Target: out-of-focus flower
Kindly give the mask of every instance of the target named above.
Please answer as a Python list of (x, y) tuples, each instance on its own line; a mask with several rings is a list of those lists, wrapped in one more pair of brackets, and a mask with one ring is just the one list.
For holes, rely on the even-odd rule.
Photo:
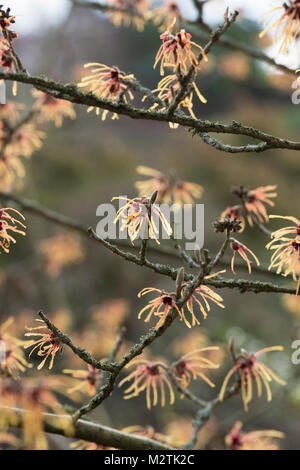
[(161, 396), (161, 406), (165, 406), (166, 400), (165, 385), (169, 392), (169, 403), (170, 405), (174, 404), (175, 398), (174, 392), (171, 384), (165, 373), (165, 365), (160, 362), (155, 362), (139, 359), (130, 362), (129, 367), (135, 367), (137, 368), (119, 383), (119, 387), (128, 382), (132, 382), (125, 391), (125, 399), (136, 397), (142, 392), (146, 391), (146, 399), (147, 407), (150, 411), (151, 406), (157, 406), (159, 399), (159, 392)]
[(249, 60), (245, 54), (237, 52), (238, 53), (231, 53), (230, 55), (226, 55), (221, 58), (219, 62), (219, 67), (222, 73), (222, 74), (226, 75), (235, 80), (243, 81), (247, 79), (249, 75), (250, 71), (250, 67)]
[[(205, 320), (207, 317), (207, 312), (209, 312), (211, 308), (209, 302), (212, 302), (222, 308), (226, 307), (222, 304), (223, 298), (207, 286), (203, 284), (196, 288), (190, 297), (187, 301), (186, 305), (188, 310), (192, 317), (192, 326), (199, 325), (200, 323), (195, 314), (194, 307), (194, 303), (198, 306)], [(222, 271), (205, 277), (205, 279), (209, 279), (214, 277), (226, 271)], [(183, 284), (182, 288), (185, 289), (185, 284)]]
[(164, 76), (165, 68), (172, 68), (175, 73), (179, 71), (186, 73), (189, 66), (198, 67), (199, 63), (198, 59), (194, 53), (193, 48), (198, 49), (201, 53), (204, 60), (207, 61), (207, 57), (202, 47), (191, 40), (192, 36), (183, 29), (172, 35), (171, 30), (175, 22), (173, 22), (169, 29), (160, 36), (162, 43), (156, 55), (155, 59), (154, 68), (160, 63), (160, 74)]
[(268, 17), (265, 22), (265, 29), (259, 34), (262, 39), (270, 30), (274, 30), (274, 42), (281, 42), (279, 52), (286, 53), (289, 47), (298, 37), (300, 30), (300, 0), (288, 0), (280, 5), (272, 9), (266, 13)]
[(242, 206), (238, 205), (234, 205), (236, 206), (232, 206), (228, 207), (221, 213), (220, 220), (223, 221), (227, 218), (234, 221), (240, 221), (241, 223), (241, 228), (240, 233), (244, 232), (245, 226), (245, 219), (242, 214)]
[(132, 243), (132, 245), (140, 233), (141, 238), (150, 238), (155, 240), (157, 244), (161, 244), (158, 239), (159, 231), (156, 222), (161, 222), (163, 230), (165, 231), (168, 236), (171, 236), (172, 230), (170, 225), (159, 206), (151, 202), (151, 198), (142, 197), (138, 197), (131, 199), (124, 197), (115, 197), (111, 200), (117, 200), (126, 202), (118, 209), (114, 224), (120, 219), (122, 220), (121, 231), (128, 229), (128, 234)]
[(138, 297), (141, 297), (145, 295), (156, 291), (159, 295), (152, 300), (140, 311), (138, 315), (139, 320), (146, 311), (147, 315), (145, 322), (149, 322), (153, 316), (159, 317), (159, 321), (156, 325), (156, 329), (158, 329), (163, 325), (168, 314), (173, 307), (177, 312), (181, 321), (183, 320), (186, 325), (190, 328), (191, 326), (185, 316), (184, 309), (179, 309), (176, 303), (175, 298), (175, 294), (171, 293), (167, 293), (159, 289), (151, 287), (142, 289), (138, 294)]
[[(165, 111), (172, 102), (181, 88), (181, 85), (176, 74), (171, 74), (173, 75), (168, 75), (160, 80), (156, 89), (151, 92), (156, 93), (158, 97), (165, 105), (161, 107), (161, 111)], [(178, 109), (187, 109), (189, 113), (192, 118), (197, 119), (193, 111), (193, 96), (195, 91), (200, 101), (205, 104), (207, 101), (201, 93), (196, 84), (194, 80), (191, 84), (193, 89), (178, 105)], [(169, 124), (172, 129), (175, 129), (179, 127), (179, 124), (170, 122)], [(158, 108), (160, 104), (156, 103), (149, 109), (152, 110)], [(143, 100), (146, 98), (145, 96)]]
[(242, 422), (237, 421), (234, 425), (229, 434), (225, 438), (225, 443), (226, 447), (230, 450), (279, 450), (278, 443), (273, 439), (281, 439), (285, 437), (283, 433), (275, 430), (261, 430), (253, 431), (246, 433), (242, 432)]
[(297, 296), (288, 294), (284, 294), (282, 298), (283, 298), (283, 304), (286, 309), (291, 313), (295, 315), (300, 316), (300, 296)]
[(233, 374), (237, 373), (237, 377), (241, 384), (241, 393), (245, 411), (248, 411), (248, 405), (251, 401), (253, 396), (253, 379), (256, 384), (258, 398), (262, 395), (263, 385), (264, 385), (267, 395), (267, 401), (271, 401), (272, 397), (271, 389), (269, 383), (273, 380), (282, 385), (286, 385), (286, 382), (278, 377), (269, 367), (257, 360), (259, 356), (267, 352), (278, 351), (283, 351), (283, 346), (274, 346), (265, 348), (255, 353), (251, 354), (244, 350), (242, 350), (240, 356), (238, 356), (235, 364), (227, 374), (222, 385), (219, 396), (219, 400), (222, 402), (224, 398), (229, 381)]
[[(4, 72), (7, 73), (8, 71), (15, 72), (16, 72), (16, 66), (14, 56), (13, 56), (9, 42), (5, 39), (4, 38), (0, 38), (0, 66), (4, 68)], [(18, 95), (17, 94), (17, 83), (18, 82), (14, 81), (12, 91), (14, 96)], [(1, 18), (0, 16), (0, 20), (1, 22)]]
[[(267, 249), (275, 250), (271, 257), (271, 263), (268, 269), (276, 268), (276, 273), (285, 276), (292, 274), (293, 280), (297, 282), (297, 287), (296, 292), (299, 293), (300, 283), (300, 224), (298, 219), (294, 217), (274, 216), (274, 215), (269, 218), (279, 218), (293, 222), (295, 226), (284, 227), (272, 233), (271, 236), (272, 240), (266, 246)], [(295, 235), (295, 238), (290, 238), (286, 235)]]
[(87, 370), (73, 370), (67, 369), (63, 370), (63, 373), (70, 375), (77, 380), (75, 384), (72, 388), (68, 389), (68, 393), (72, 394), (73, 393), (79, 391), (86, 393), (91, 396), (95, 395), (97, 390), (97, 386), (102, 376), (101, 372), (97, 369), (90, 366), (88, 366)]
[(215, 351), (219, 350), (219, 346), (210, 346), (193, 351), (185, 355), (173, 364), (172, 368), (181, 385), (185, 388), (189, 386), (192, 380), (197, 380), (197, 378), (204, 380), (211, 388), (215, 387), (214, 383), (207, 377), (206, 372), (212, 369), (218, 369), (220, 364), (216, 364), (212, 361), (203, 355), (206, 351)]
[(24, 342), (11, 335), (9, 331), (12, 327), (14, 323), (14, 319), (10, 316), (0, 327), (0, 375), (9, 376), (17, 378), (20, 372), (24, 373), (26, 369), (33, 366), (27, 362), (24, 356), (24, 353), (21, 347)]
[[(94, 93), (98, 98), (104, 99), (108, 99), (115, 103), (123, 100), (126, 103), (133, 98), (133, 94), (125, 81), (129, 79), (133, 79), (134, 75), (131, 74), (127, 75), (116, 67), (110, 67), (100, 63), (86, 63), (83, 68), (89, 68), (93, 67), (91, 71), (91, 75), (82, 78), (81, 82), (78, 85), (78, 87), (85, 88)], [(102, 120), (105, 120), (109, 111), (105, 109), (102, 113)], [(118, 119), (117, 113), (112, 113), (112, 119)], [(96, 107), (92, 106), (88, 108), (87, 112), (90, 112)], [(96, 114), (100, 115), (100, 108), (96, 108)]]
[(236, 255), (238, 253), (244, 260), (247, 263), (249, 274), (251, 274), (251, 262), (248, 257), (246, 252), (248, 252), (254, 259), (258, 267), (260, 263), (258, 259), (254, 253), (248, 248), (243, 244), (239, 242), (236, 239), (232, 238), (230, 239), (231, 249), (233, 250), (233, 254), (231, 262), (231, 269), (234, 275), (235, 274), (234, 267)]
[(193, 204), (196, 199), (200, 199), (204, 190), (201, 185), (194, 183), (182, 181), (171, 174), (167, 175), (157, 170), (144, 166), (138, 166), (136, 169), (137, 173), (146, 176), (150, 177), (150, 179), (142, 181), (137, 181), (135, 184), (140, 196), (150, 196), (154, 191), (158, 191), (157, 200), (166, 203), (173, 203), (181, 205), (186, 204)]
[(122, 298), (118, 299), (110, 299), (104, 302), (100, 305), (93, 308), (93, 318), (101, 328), (101, 329), (106, 328), (109, 330), (114, 330), (122, 325), (127, 317), (129, 313), (129, 304), (127, 300)]
[(73, 234), (62, 234), (40, 241), (38, 247), (38, 252), (44, 256), (46, 260), (46, 270), (48, 275), (52, 277), (57, 277), (64, 267), (74, 264), (80, 263), (83, 260), (84, 256), (80, 237), (76, 236)]
[(21, 235), (25, 236), (25, 230), (26, 228), (24, 224), (14, 216), (19, 216), (23, 220), (25, 220), (24, 216), (20, 212), (15, 209), (11, 208), (2, 208), (0, 211), (0, 247), (5, 253), (9, 253), (11, 243), (16, 243), (15, 239), (10, 233), (10, 232)]
[(159, 6), (155, 8), (151, 11), (151, 18), (153, 23), (159, 27), (159, 31), (165, 31), (168, 27), (168, 26), (174, 22), (174, 19), (178, 20), (182, 20), (179, 6), (177, 1), (165, 0), (163, 5)]
[(4, 119), (8, 120), (11, 124), (13, 124), (17, 121), (20, 116), (20, 112), (24, 109), (24, 105), (23, 104), (11, 101), (9, 101), (5, 104), (0, 104), (0, 119)]
[[(16, 426), (21, 421), (24, 438), (25, 448), (33, 450), (48, 450), (48, 445), (47, 440), (44, 432), (43, 413), (49, 411), (53, 412), (59, 417), (56, 417), (57, 425), (63, 428), (66, 435), (70, 437), (73, 433), (73, 426), (71, 418), (67, 417), (64, 408), (60, 405), (51, 389), (53, 386), (53, 380), (44, 378), (38, 381), (32, 379), (28, 379), (25, 385), (19, 381), (18, 383), (13, 383), (9, 381), (2, 382), (0, 386), (0, 403), (3, 407), (1, 411), (0, 420), (0, 427), (4, 429), (10, 426)], [(24, 411), (20, 417), (18, 413), (19, 407)]]
[(11, 434), (4, 432), (0, 432), (0, 450), (2, 450), (2, 446), (5, 445), (5, 447), (7, 446), (11, 446), (16, 448), (21, 446), (21, 442), (17, 437), (12, 434)]
[(256, 216), (259, 222), (268, 222), (269, 218), (264, 204), (268, 204), (269, 206), (274, 207), (274, 202), (270, 198), (278, 197), (275, 191), (277, 187), (276, 185), (267, 185), (269, 186), (259, 187), (253, 190), (249, 190), (244, 197), (244, 201), (245, 207), (249, 215), (248, 217), (248, 221), (251, 226), (253, 226), (253, 222), (251, 218), (252, 213)]
[[(37, 350), (37, 355), (43, 358), (41, 362), (38, 367), (38, 371), (44, 366), (48, 358), (50, 357), (49, 369), (52, 369), (56, 353), (58, 352), (62, 352), (62, 345), (58, 337), (52, 332), (48, 330), (47, 326), (43, 325), (41, 326), (29, 328), (27, 327), (25, 329), (29, 331), (24, 335), (27, 337), (37, 337), (37, 338), (25, 345), (25, 349), (32, 348), (30, 352), (29, 357), (31, 357), (32, 353)], [(36, 330), (44, 330), (45, 328), (48, 332), (39, 332)], [(38, 319), (35, 321), (43, 323), (43, 321)]]
[(14, 133), (10, 143), (7, 146), (7, 153), (22, 155), (26, 157), (30, 157), (33, 153), (41, 148), (43, 144), (42, 140), (44, 139), (46, 135), (45, 132), (38, 130), (35, 124), (29, 122), (19, 127)]
[(115, 11), (112, 12), (111, 16), (114, 26), (119, 27), (123, 24), (126, 28), (132, 24), (140, 33), (144, 30), (145, 21), (148, 15), (149, 4), (149, 0), (109, 0), (109, 5), (115, 7)]
[(105, 446), (97, 444), (93, 442), (83, 441), (84, 440), (81, 440), (70, 443), (70, 447), (71, 449), (81, 451), (91, 451), (110, 450), (117, 450), (117, 449), (110, 447)]
[(37, 100), (33, 108), (39, 112), (39, 116), (42, 122), (53, 121), (56, 127), (61, 127), (63, 122), (63, 117), (68, 117), (72, 119), (76, 119), (76, 114), (73, 103), (65, 100), (58, 99), (48, 94), (38, 90), (33, 90), (33, 95)]
[[(170, 442), (169, 444), (177, 448), (182, 449), (190, 439), (193, 434), (194, 428), (192, 422), (194, 421), (189, 417), (181, 417), (171, 422), (166, 426), (165, 432), (170, 438)], [(211, 418), (207, 423), (205, 423), (198, 434), (197, 441), (195, 448), (199, 449), (203, 449), (212, 439), (217, 432), (217, 426), (215, 421)]]

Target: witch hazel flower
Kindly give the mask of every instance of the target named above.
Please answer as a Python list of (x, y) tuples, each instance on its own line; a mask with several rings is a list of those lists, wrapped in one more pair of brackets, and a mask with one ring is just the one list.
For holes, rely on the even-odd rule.
[(161, 171), (145, 166), (139, 165), (136, 169), (137, 173), (149, 178), (149, 179), (138, 181), (134, 184), (140, 196), (144, 195), (149, 196), (156, 191), (158, 192), (157, 199), (161, 202), (169, 204), (173, 203), (181, 206), (184, 204), (193, 204), (195, 200), (200, 199), (204, 191), (204, 187), (196, 183), (184, 181), (180, 179), (170, 172), (169, 174), (162, 173)]
[(159, 402), (159, 394), (160, 396), (160, 403), (162, 407), (166, 405), (166, 392), (165, 388), (167, 388), (169, 395), (169, 404), (173, 406), (175, 399), (174, 391), (171, 384), (166, 374), (166, 367), (164, 363), (140, 359), (130, 361), (129, 367), (135, 366), (137, 368), (119, 383), (119, 387), (128, 382), (132, 382), (125, 391), (124, 399), (130, 399), (136, 397), (141, 393), (145, 391), (146, 393), (146, 400), (147, 408), (150, 410), (152, 406), (156, 406)]
[(172, 369), (176, 376), (182, 387), (187, 388), (190, 384), (192, 380), (196, 380), (199, 378), (206, 382), (211, 388), (215, 387), (214, 383), (210, 379), (207, 375), (207, 371), (219, 368), (219, 364), (214, 363), (213, 361), (203, 355), (205, 354), (203, 353), (220, 350), (218, 346), (209, 346), (191, 352), (185, 355), (172, 365)]
[(192, 66), (195, 68), (199, 65), (199, 61), (193, 49), (198, 49), (201, 53), (204, 60), (208, 61), (207, 57), (203, 48), (199, 45), (191, 40), (192, 36), (183, 29), (176, 34), (172, 34), (171, 31), (176, 21), (176, 17), (171, 25), (160, 37), (162, 43), (155, 57), (154, 70), (160, 62), (160, 74), (164, 76), (165, 68), (169, 68), (173, 69), (174, 73), (181, 72), (187, 73), (188, 67)]
[[(272, 240), (266, 245), (266, 249), (275, 250), (271, 257), (271, 262), (268, 270), (275, 268), (277, 274), (281, 274), (285, 277), (291, 274), (294, 280), (297, 284), (296, 294), (298, 294), (300, 289), (300, 222), (297, 218), (293, 217), (270, 216), (270, 217), (284, 219), (292, 222), (296, 225), (284, 227), (272, 233), (271, 236)], [(286, 235), (293, 235), (292, 239)]]
[(78, 391), (86, 392), (88, 395), (92, 396), (96, 395), (97, 387), (102, 377), (101, 371), (92, 367), (89, 364), (86, 370), (78, 370), (64, 369), (62, 373), (67, 374), (74, 378), (75, 385), (67, 390), (71, 394)]
[[(129, 74), (127, 75), (116, 67), (110, 67), (100, 63), (88, 63), (84, 65), (84, 68), (91, 69), (91, 75), (84, 77), (78, 85), (79, 88), (86, 88), (96, 96), (102, 99), (107, 99), (114, 103), (116, 103), (122, 99), (126, 103), (134, 98), (132, 93), (125, 81), (134, 78), (134, 74)], [(109, 111), (107, 110), (103, 110), (102, 115), (102, 120), (105, 120)], [(112, 120), (118, 119), (117, 113), (112, 113)], [(95, 106), (90, 106), (87, 111), (88, 113), (95, 109)], [(100, 109), (96, 107), (96, 114), (100, 115)]]
[(219, 400), (221, 403), (224, 399), (230, 379), (235, 374), (237, 374), (237, 379), (241, 387), (241, 395), (245, 411), (248, 411), (248, 405), (251, 401), (253, 397), (253, 381), (256, 385), (258, 398), (262, 396), (263, 386), (264, 386), (267, 396), (267, 400), (268, 402), (272, 400), (272, 392), (269, 383), (273, 380), (281, 385), (286, 385), (286, 382), (278, 377), (269, 367), (257, 360), (258, 357), (267, 352), (279, 351), (283, 351), (283, 346), (275, 346), (262, 349), (255, 353), (251, 354), (244, 350), (242, 350), (240, 356), (237, 357), (235, 364), (226, 375), (221, 388), (219, 396)]
[(249, 274), (251, 274), (251, 261), (249, 260), (248, 253), (252, 256), (258, 267), (260, 263), (258, 259), (254, 253), (245, 245), (233, 238), (230, 238), (230, 244), (232, 251), (233, 249), (233, 254), (231, 262), (231, 269), (234, 275), (235, 273), (234, 267), (236, 256), (238, 253), (246, 263), (247, 265)]
[(151, 12), (151, 18), (154, 24), (159, 27), (159, 31), (165, 31), (171, 23), (175, 20), (180, 20), (182, 19), (178, 2), (176, 1), (170, 0), (164, 2), (164, 4), (155, 8)]
[[(50, 358), (49, 369), (51, 370), (53, 366), (55, 357), (58, 352), (62, 352), (63, 346), (58, 337), (52, 332), (48, 330), (47, 326), (44, 325), (30, 328), (26, 327), (28, 331), (25, 335), (27, 337), (34, 337), (33, 341), (29, 341), (29, 343), (25, 345), (25, 349), (32, 348), (28, 356), (31, 357), (32, 353), (36, 351), (38, 356), (43, 358), (41, 362), (37, 368), (39, 370), (43, 368), (47, 360)], [(45, 328), (48, 332), (41, 332), (37, 330), (44, 330)], [(43, 323), (43, 321), (38, 319), (35, 321)]]
[(237, 421), (232, 428), (229, 434), (225, 438), (225, 444), (228, 450), (278, 450), (278, 444), (274, 439), (281, 439), (286, 436), (281, 432), (276, 430), (259, 430), (251, 431), (246, 433), (242, 431), (243, 423), (239, 421)]
[(16, 240), (12, 234), (17, 234), (25, 236), (26, 235), (25, 231), (26, 227), (22, 222), (15, 217), (16, 216), (20, 217), (23, 220), (25, 220), (24, 216), (20, 212), (15, 209), (7, 207), (9, 208), (4, 208), (0, 209), (0, 254), (2, 249), (5, 253), (9, 253), (11, 243), (15, 244)]
[(280, 1), (280, 5), (276, 6), (266, 13), (267, 18), (265, 22), (265, 29), (260, 34), (260, 38), (264, 37), (269, 31), (274, 30), (274, 42), (281, 42), (279, 52), (286, 53), (290, 45), (297, 39), (300, 32), (300, 0), (289, 0), (285, 2)]
[[(156, 89), (155, 88), (152, 92), (157, 94), (158, 97), (165, 105), (160, 108), (162, 112), (163, 111), (167, 110), (168, 105), (170, 105), (174, 99), (181, 88), (180, 82), (176, 74), (172, 74), (166, 76), (160, 80)], [(191, 84), (192, 89), (180, 102), (177, 109), (187, 110), (192, 118), (196, 119), (193, 109), (193, 97), (195, 92), (201, 103), (207, 103), (206, 98), (202, 95), (194, 80)], [(171, 129), (177, 129), (179, 126), (179, 124), (170, 122), (169, 125)], [(154, 104), (150, 109), (151, 110), (157, 109), (159, 106), (158, 102)], [(146, 98), (144, 96), (143, 100)]]
[(172, 234), (172, 229), (170, 225), (159, 206), (154, 203), (157, 196), (157, 191), (150, 197), (138, 197), (131, 199), (123, 196), (117, 197), (113, 197), (112, 200), (118, 200), (124, 203), (117, 212), (117, 214), (114, 222), (115, 224), (121, 219), (121, 231), (127, 230), (132, 244), (139, 236), (143, 239), (154, 239), (158, 245), (160, 243), (158, 239), (159, 231), (156, 222), (161, 222), (163, 231), (170, 237)]
[(138, 315), (138, 320), (142, 317), (145, 312), (147, 312), (147, 315), (144, 321), (149, 322), (152, 318), (152, 316), (160, 318), (156, 325), (156, 329), (159, 329), (164, 323), (169, 313), (174, 308), (178, 314), (181, 321), (183, 321), (190, 329), (191, 325), (185, 316), (184, 309), (177, 306), (176, 301), (176, 293), (166, 293), (165, 291), (152, 287), (148, 287), (141, 290), (138, 294), (139, 298), (150, 293), (158, 293), (159, 295), (153, 299), (140, 311)]

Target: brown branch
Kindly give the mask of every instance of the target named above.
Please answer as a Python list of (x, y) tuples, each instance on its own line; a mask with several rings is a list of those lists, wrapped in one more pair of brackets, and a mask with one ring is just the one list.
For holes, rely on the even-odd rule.
[[(75, 428), (74, 433), (71, 437), (75, 439), (83, 440), (107, 447), (112, 447), (117, 449), (130, 450), (171, 450), (172, 448), (155, 440), (127, 433), (93, 422), (80, 419), (74, 424)], [(57, 415), (50, 413), (43, 413), (43, 424), (45, 432), (52, 434), (65, 435), (65, 429), (59, 426), (58, 422), (66, 422), (66, 420), (72, 421), (71, 415)], [(18, 408), (15, 408), (0, 406), (0, 411), (10, 410), (17, 413), (20, 418), (24, 417), (29, 411)], [(22, 420), (20, 419), (18, 423), (14, 423), (14, 427), (20, 428), (22, 425)]]
[[(28, 211), (66, 228), (74, 230), (96, 242), (101, 244), (107, 249), (128, 261), (140, 266), (141, 264), (139, 257), (129, 252), (121, 250), (119, 247), (99, 237), (92, 229), (88, 229), (83, 225), (75, 221), (71, 218), (60, 214), (47, 208), (41, 207), (31, 201), (17, 197), (8, 193), (0, 192), (0, 197), (7, 201), (13, 201), (20, 205), (23, 210)], [(220, 277), (212, 279), (204, 279), (202, 284), (210, 285), (217, 288), (222, 288), (237, 289), (241, 292), (245, 292), (249, 291), (257, 293), (263, 292), (268, 293), (278, 293), (295, 294), (295, 289), (288, 288), (279, 286), (272, 283), (257, 281), (238, 279), (226, 279)], [(176, 280), (179, 269), (174, 268), (160, 263), (154, 263), (145, 258), (143, 265), (157, 273), (164, 275)], [(193, 275), (185, 272), (185, 281), (192, 281)], [(165, 248), (162, 254), (176, 255)], [(155, 247), (155, 252), (162, 253), (158, 250), (163, 250), (161, 246), (160, 248)], [(258, 272), (266, 273), (258, 269), (253, 268)], [(122, 246), (121, 241), (115, 241), (118, 243)], [(195, 267), (200, 268), (199, 264)]]
[[(168, 116), (168, 112), (158, 111), (153, 109), (149, 110), (144, 108), (140, 109), (122, 102), (114, 103), (110, 101), (98, 98), (92, 92), (86, 93), (82, 92), (73, 84), (62, 84), (46, 78), (30, 76), (22, 73), (8, 73), (0, 72), (0, 79), (11, 80), (33, 85), (38, 89), (42, 90), (59, 99), (63, 99), (74, 103), (103, 109), (138, 120), (151, 120), (161, 122), (171, 122), (182, 126), (192, 131), (194, 135), (198, 135), (201, 137), (203, 133), (211, 133), (241, 135), (261, 141), (257, 146), (253, 146), (253, 152), (257, 148), (261, 151), (269, 149), (277, 149), (300, 150), (300, 142), (292, 141), (268, 134), (254, 128), (246, 126), (234, 121), (230, 124), (221, 124), (217, 122), (205, 121), (187, 116), (179, 110), (175, 111), (172, 116)], [(241, 146), (241, 152), (245, 150)], [(262, 149), (262, 144), (266, 144)]]

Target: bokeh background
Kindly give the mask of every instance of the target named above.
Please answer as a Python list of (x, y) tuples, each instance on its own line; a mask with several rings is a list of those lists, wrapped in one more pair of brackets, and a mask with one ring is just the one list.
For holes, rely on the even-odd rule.
[[(87, 226), (96, 226), (96, 206), (120, 194), (135, 195), (136, 165), (145, 165), (164, 171), (173, 171), (182, 179), (203, 185), (205, 189), (201, 202), (205, 204), (205, 245), (213, 252), (218, 249), (221, 239), (212, 229), (212, 223), (226, 206), (239, 203), (230, 192), (231, 185), (244, 185), (251, 189), (272, 183), (279, 187), (274, 213), (297, 216), (299, 212), (299, 155), (292, 151), (271, 151), (261, 154), (224, 154), (206, 146), (183, 129), (171, 130), (167, 124), (133, 121), (125, 117), (113, 122), (108, 119), (104, 122), (82, 107), (76, 106), (77, 120), (66, 120), (60, 130), (49, 124), (44, 145), (26, 164), (27, 177), (19, 194), (80, 221)], [(32, 326), (37, 311), (43, 309), (51, 319), (55, 319), (81, 344), (102, 357), (108, 357), (120, 322), (127, 326), (125, 350), (148, 328), (136, 318), (144, 303), (135, 294), (146, 285), (172, 290), (172, 284), (166, 279), (118, 259), (87, 239), (73, 240), (76, 261), (57, 272), (51, 268), (52, 252), (57, 246), (56, 236), (69, 233), (33, 215), (27, 214), (28, 236), (17, 244), (10, 256), (1, 256), (0, 285), (0, 322), (12, 314), (16, 318), (20, 333), (26, 324)], [(291, 364), (292, 342), (300, 336), (299, 306), (292, 313), (287, 306), (288, 300), (280, 295), (244, 293), (222, 290), (226, 310), (213, 307), (207, 319), (191, 332), (178, 322), (149, 350), (149, 357), (162, 357), (172, 362), (193, 345), (194, 349), (203, 345), (220, 344), (224, 349), (223, 365), (218, 373), (213, 376), (218, 388), (230, 363), (225, 354), (227, 340), (234, 335), (237, 346), (253, 351), (265, 346), (284, 344), (285, 354), (270, 354), (269, 363), (290, 384), (284, 388), (274, 385), (274, 401), (254, 400), (247, 414), (243, 410), (239, 395), (217, 409), (213, 419), (201, 432), (201, 447), (222, 449), (224, 436), (237, 419), (243, 421), (245, 429), (279, 429), (287, 435), (280, 447), (287, 449), (299, 449), (300, 385), (300, 366)], [(89, 9), (71, 8), (68, 2), (54, 1), (44, 6), (38, 0), (5, 2), (19, 14), (16, 28), (21, 35), (15, 44), (30, 73), (46, 75), (63, 82), (78, 82), (82, 75), (82, 65), (87, 62), (98, 61), (132, 73), (148, 87), (155, 88), (160, 74), (153, 70), (154, 57), (160, 44), (159, 35), (155, 27), (147, 26), (142, 34), (132, 28), (115, 28), (107, 16)], [(216, 46), (200, 76), (199, 86), (208, 101), (206, 105), (197, 105), (194, 110), (199, 118), (229, 122), (233, 119), (274, 134), (299, 141), (299, 107), (291, 103), (292, 79), (242, 55)], [(152, 425), (159, 432), (172, 433), (183, 441), (188, 439), (196, 410), (193, 404), (178, 397), (173, 407), (146, 409), (144, 396), (124, 402), (121, 389), (116, 388), (109, 400), (93, 413), (93, 418), (119, 429), (132, 425)], [(221, 18), (226, 6), (234, 4), (242, 7), (241, 20), (228, 33), (237, 39), (274, 52), (271, 42), (258, 40), (261, 16), (274, 2), (251, 2), (252, 8), (243, 8), (245, 2), (211, 1), (206, 12), (207, 19), (213, 24)], [(249, 227), (240, 238), (259, 256), (263, 266), (269, 262), (269, 252), (264, 249), (267, 240), (263, 234)], [(64, 367), (82, 367), (67, 351), (56, 362), (55, 373), (59, 374)], [(207, 400), (217, 393), (199, 381), (193, 384), (192, 390)], [(30, 87), (20, 86), (17, 100), (30, 106), (33, 100)], [(280, 285), (292, 285), (289, 281), (274, 275), (253, 274), (251, 278), (271, 280)], [(295, 67), (300, 63), (296, 47), (283, 61)], [(224, 142), (241, 145), (245, 140), (237, 136), (223, 137)], [(50, 437), (53, 447), (66, 447), (66, 440)], [(191, 2), (182, 2), (188, 16), (193, 17)], [(43, 254), (44, 240), (53, 240), (47, 255)], [(246, 270), (239, 270), (237, 276), (248, 279)], [(179, 262), (166, 257), (165, 261), (180, 266)], [(89, 397), (80, 396), (80, 404)], [(65, 250), (71, 246), (67, 240)]]

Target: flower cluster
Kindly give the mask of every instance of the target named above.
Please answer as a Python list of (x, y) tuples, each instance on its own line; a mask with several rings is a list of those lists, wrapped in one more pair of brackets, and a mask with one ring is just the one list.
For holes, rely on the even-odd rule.
[[(204, 319), (206, 319), (207, 314), (210, 310), (210, 306), (209, 302), (212, 302), (221, 308), (225, 308), (222, 303), (223, 301), (222, 297), (207, 286), (202, 284), (193, 290), (193, 292), (187, 301), (186, 305), (188, 313), (191, 317), (191, 322), (187, 319), (184, 307), (179, 308), (176, 302), (176, 293), (168, 293), (160, 289), (149, 287), (142, 289), (138, 294), (138, 298), (151, 293), (157, 292), (159, 295), (150, 301), (146, 306), (142, 308), (138, 315), (139, 320), (145, 312), (148, 312), (144, 322), (149, 322), (152, 318), (152, 316), (160, 318), (156, 325), (156, 329), (159, 329), (164, 323), (169, 313), (173, 309), (178, 315), (180, 320), (184, 322), (187, 327), (199, 325), (200, 323), (195, 313), (194, 306), (198, 307)], [(204, 278), (207, 279), (217, 276), (219, 273), (215, 273)], [(182, 283), (182, 294), (186, 287), (186, 283)]]
[(37, 90), (33, 90), (33, 95), (36, 99), (34, 107), (38, 114), (39, 120), (43, 123), (49, 121), (53, 121), (56, 127), (61, 127), (63, 122), (63, 117), (68, 117), (72, 119), (76, 119), (76, 114), (73, 103), (65, 100), (58, 99), (46, 93)]
[[(191, 116), (195, 118), (193, 110), (193, 94), (195, 91), (201, 103), (206, 103), (206, 100), (199, 90), (195, 82), (196, 75), (202, 59), (207, 62), (207, 57), (203, 48), (192, 40), (192, 36), (183, 29), (174, 34), (171, 31), (176, 22), (176, 15), (171, 25), (160, 37), (162, 43), (156, 55), (155, 59), (154, 68), (160, 63), (160, 73), (163, 77), (167, 68), (171, 73), (160, 81), (157, 88), (153, 91), (158, 94), (158, 98), (165, 104), (161, 106), (155, 103), (151, 109), (154, 109), (160, 106), (162, 110), (166, 110), (174, 101), (182, 89), (182, 78), (189, 70), (193, 70), (193, 76), (190, 84), (179, 101), (177, 108), (186, 108)], [(179, 126), (171, 124), (171, 128), (175, 128)], [(199, 52), (199, 56), (196, 55), (196, 49)]]

